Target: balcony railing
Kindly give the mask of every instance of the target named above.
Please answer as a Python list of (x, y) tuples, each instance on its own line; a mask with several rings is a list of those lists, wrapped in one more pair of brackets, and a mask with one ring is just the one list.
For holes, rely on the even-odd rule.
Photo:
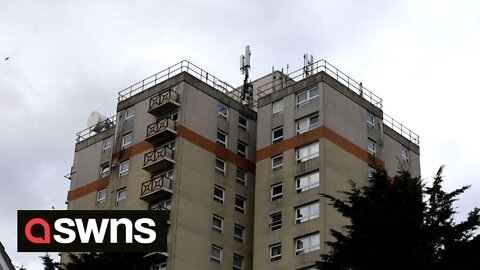
[(161, 176), (142, 183), (141, 188), (140, 198), (144, 200), (149, 201), (155, 200), (171, 194), (172, 192), (172, 179), (165, 176)]
[(178, 94), (175, 90), (171, 89), (165, 91), (150, 98), (149, 105), (149, 111), (152, 115), (157, 116), (164, 114), (178, 108), (179, 105), (178, 100)]
[(144, 159), (143, 169), (151, 173), (165, 168), (174, 164), (175, 163), (174, 158), (174, 149), (167, 146), (163, 146), (165, 147), (156, 148), (152, 151), (145, 154)]
[(158, 144), (172, 139), (172, 137), (176, 136), (175, 125), (176, 125), (175, 121), (169, 118), (165, 118), (165, 119), (160, 120), (153, 123), (147, 126), (146, 134), (146, 138), (145, 140), (153, 144)]

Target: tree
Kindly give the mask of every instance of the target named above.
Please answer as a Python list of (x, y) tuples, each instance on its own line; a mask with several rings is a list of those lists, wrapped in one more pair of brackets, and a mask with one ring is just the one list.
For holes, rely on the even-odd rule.
[(64, 264), (55, 263), (53, 266), (51, 263), (52, 261), (48, 254), (41, 256), (46, 270), (80, 270), (91, 269), (114, 270), (150, 270), (153, 264), (152, 259), (144, 259), (144, 253), (113, 253), (91, 252), (89, 253), (82, 253), (78, 255), (74, 254), (69, 254), (70, 263)]
[(44, 266), (44, 270), (55, 270), (59, 269), (60, 264), (58, 262), (54, 262), (53, 260), (47, 252), (44, 256), (40, 256), (40, 257), (42, 260)]
[[(460, 264), (470, 267), (468, 263), (474, 260), (466, 260), (464, 251), (478, 246), (478, 237), (472, 240), (473, 232), (480, 224), (479, 210), (475, 207), (466, 220), (456, 224), (453, 219), (454, 211), (453, 203), (469, 186), (463, 187), (448, 193), (442, 190), (442, 178), (443, 166), (438, 171), (431, 187), (425, 187), (422, 183), (421, 179), (412, 177), (408, 171), (400, 170), (393, 179), (389, 178), (385, 170), (378, 170), (369, 180), (366, 186), (360, 188), (352, 182), (350, 191), (343, 192), (346, 198), (340, 199), (326, 194), (322, 195), (329, 199), (332, 205), (340, 214), (349, 219), (349, 224), (343, 227), (343, 231), (331, 229), (331, 233), (335, 240), (326, 243), (331, 247), (331, 252), (322, 256), (323, 261), (318, 263), (319, 269), (353, 269), (357, 270), (370, 269), (452, 269)], [(478, 262), (472, 266), (480, 270)]]

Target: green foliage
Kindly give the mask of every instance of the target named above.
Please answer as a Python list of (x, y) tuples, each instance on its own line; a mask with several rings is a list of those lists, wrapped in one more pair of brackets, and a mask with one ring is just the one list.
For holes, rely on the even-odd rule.
[(149, 259), (144, 258), (145, 253), (102, 253), (93, 252), (89, 253), (83, 253), (79, 255), (73, 254), (69, 254), (70, 263), (62, 265), (58, 263), (53, 263), (48, 254), (41, 257), (43, 261), (46, 270), (80, 270), (91, 269), (114, 270), (150, 270), (154, 262)]
[[(393, 179), (389, 179), (385, 170), (380, 170), (372, 176), (366, 186), (359, 188), (352, 182), (350, 191), (343, 192), (345, 198), (341, 199), (329, 195), (323, 194), (340, 214), (349, 219), (350, 223), (339, 230), (330, 230), (336, 241), (326, 242), (331, 248), (331, 253), (322, 256), (323, 261), (318, 263), (320, 269), (387, 269), (391, 270), (410, 269), (470, 269), (469, 262), (476, 269), (480, 269), (480, 264), (474, 262), (475, 256), (466, 259), (467, 250), (478, 248), (480, 241), (478, 237), (472, 240), (473, 232), (480, 224), (479, 209), (475, 208), (466, 220), (456, 224), (452, 218), (455, 213), (453, 205), (459, 195), (469, 188), (466, 186), (449, 193), (442, 190), (442, 178), (443, 166), (438, 172), (431, 187), (424, 187), (420, 179), (412, 177), (408, 171), (400, 170)], [(459, 264), (464, 267), (458, 268)]]

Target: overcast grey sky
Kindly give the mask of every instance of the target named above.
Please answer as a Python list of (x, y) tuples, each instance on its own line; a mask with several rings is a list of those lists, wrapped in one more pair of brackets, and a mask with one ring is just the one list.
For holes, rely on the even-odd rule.
[(422, 174), (428, 180), (443, 163), (447, 166), (445, 187), (450, 190), (468, 184), (474, 184), (458, 204), (461, 217), (480, 203), (480, 169), (478, 165), (480, 148), (478, 142), (480, 109), (478, 105), (480, 48), (480, 1), (393, 1), (328, 1), (322, 0), (302, 1), (228, 1), (222, 0), (182, 1), (120, 1), (0, 0), (0, 142), (0, 237), (15, 265), (25, 265), (29, 270), (41, 269), (39, 253), (16, 253), (16, 209), (64, 209), (69, 182), (63, 178), (72, 165), (75, 133), (85, 128), (88, 115), (94, 109), (108, 115), (115, 114), (117, 91), (184, 59), (192, 62), (234, 86), (240, 85), (242, 80), (238, 65), (239, 56), (247, 43), (252, 47), (252, 78), (266, 74), (272, 67), (296, 69), (302, 66), (304, 53), (311, 53), (318, 59), (325, 59), (384, 99), (384, 111), (420, 135)]

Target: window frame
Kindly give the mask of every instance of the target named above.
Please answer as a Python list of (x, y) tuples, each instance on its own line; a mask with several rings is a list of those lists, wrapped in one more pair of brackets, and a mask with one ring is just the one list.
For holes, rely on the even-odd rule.
[(402, 145), (401, 154), (402, 159), (407, 162), (409, 161), (409, 155), (410, 157), (409, 151), (410, 150), (406, 147)]
[(366, 122), (368, 127), (374, 128), (375, 124), (375, 117), (373, 113), (367, 111), (367, 118)]
[[(307, 132), (319, 126), (319, 116), (318, 114), (314, 114), (297, 120), (296, 123), (296, 134), (299, 135)], [(304, 121), (306, 121), (306, 128), (302, 129), (300, 129), (300, 123)], [(313, 118), (317, 118), (317, 122), (316, 123), (312, 125), (311, 123)]]
[[(237, 143), (237, 154), (245, 158), (247, 158), (248, 146), (248, 144), (247, 144), (242, 141), (238, 140)], [(243, 151), (242, 152), (239, 148), (240, 144), (241, 145), (246, 149)]]
[[(131, 132), (127, 132), (129, 133), (125, 133), (122, 137), (122, 144), (121, 148), (122, 150), (127, 148), (131, 146), (133, 142), (133, 133)], [(130, 141), (129, 142), (125, 142), (126, 138), (130, 138)]]
[[(121, 205), (119, 204), (124, 204), (127, 198), (127, 191), (126, 187), (122, 188), (117, 190), (116, 199), (116, 206)], [(124, 198), (120, 199), (120, 195), (124, 193), (125, 194)]]
[[(109, 137), (105, 139), (104, 138), (103, 145), (103, 149), (104, 151), (109, 149), (112, 148), (113, 144), (113, 136), (111, 136)], [(109, 142), (109, 145), (107, 145), (107, 142)]]
[[(271, 186), (271, 201), (274, 201), (282, 198), (283, 196), (283, 183), (281, 182), (279, 182), (272, 185)], [(275, 187), (276, 188), (278, 188), (279, 186), (281, 190), (280, 191), (278, 194), (274, 194)]]
[[(271, 159), (272, 163), (272, 171), (280, 170), (283, 166), (283, 153), (272, 157)], [(281, 159), (281, 163), (275, 166), (274, 163), (275, 159), (276, 161), (277, 159)]]
[[(212, 218), (212, 230), (221, 234), (223, 234), (224, 221), (223, 217), (222, 217), (218, 215), (214, 214)], [(219, 221), (220, 223), (220, 227), (216, 226), (215, 224), (215, 220)]]
[[(273, 262), (281, 260), (282, 256), (282, 246), (281, 242), (277, 243), (276, 243), (269, 246), (269, 250), (270, 262)], [(278, 248), (280, 253), (273, 255), (274, 248), (275, 249)]]
[[(218, 111), (218, 116), (219, 116), (225, 119), (228, 119), (229, 108), (225, 105), (221, 103), (219, 103), (218, 109), (217, 113)], [(221, 112), (224, 111), (225, 111), (225, 113)]]
[[(123, 176), (128, 175), (129, 171), (129, 159), (122, 161), (119, 165), (119, 177)], [(125, 168), (126, 165), (126, 170)]]
[[(279, 127), (272, 129), (272, 144), (277, 143), (283, 141), (284, 135), (284, 133), (283, 126), (279, 126)], [(277, 137), (275, 137), (275, 132), (279, 131), (280, 129), (281, 131), (281, 135)]]
[[(236, 181), (244, 186), (246, 186), (247, 178), (247, 173), (246, 171), (242, 169), (237, 167), (236, 176)], [(243, 173), (243, 178), (239, 177), (239, 171), (242, 175)]]
[[(215, 164), (215, 170), (223, 174), (224, 176), (226, 173), (226, 161), (219, 157), (216, 157)], [(222, 168), (217, 165), (219, 165), (218, 162), (221, 162), (223, 164)]]
[[(313, 233), (295, 238), (295, 244), (294, 242), (295, 248), (295, 256), (303, 255), (312, 252), (319, 250), (320, 250), (320, 244), (321, 246), (320, 240), (320, 236), (319, 232), (314, 232), (316, 233)], [(302, 241), (303, 245), (305, 245), (305, 243), (308, 243), (308, 247), (303, 247), (299, 249), (298, 246), (298, 241)], [(312, 239), (314, 238), (318, 238), (318, 245), (312, 246)]]
[[(307, 145), (305, 145), (296, 149), (296, 162), (298, 163), (302, 163), (312, 159), (318, 157), (319, 155), (320, 148), (319, 147), (320, 145), (318, 141), (313, 142), (315, 143), (311, 143)], [(304, 150), (307, 149), (308, 154), (305, 156), (301, 157), (300, 154), (302, 150)], [(317, 150), (317, 152), (312, 152), (312, 146), (316, 146)]]
[[(224, 188), (217, 185), (215, 185), (214, 188), (213, 196), (213, 200), (218, 202), (222, 204), (224, 204), (225, 198), (225, 190)], [(215, 191), (216, 189), (221, 191), (222, 195), (221, 197), (217, 196), (215, 193)]]
[[(280, 99), (272, 103), (272, 116), (275, 116), (283, 113), (284, 111), (284, 99)], [(275, 107), (279, 105), (280, 105), (281, 108), (277, 108)]]
[[(219, 247), (220, 246), (214, 245), (212, 243), (211, 248), (211, 255), (210, 257), (211, 261), (217, 263), (217, 264), (221, 264), (222, 260), (222, 253), (223, 248)], [(213, 252), (214, 250), (218, 251), (218, 253), (219, 257), (217, 258)]]
[[(235, 200), (235, 204), (234, 202), (235, 207), (235, 211), (239, 212), (240, 213), (245, 214), (246, 210), (246, 198), (243, 197), (237, 194), (236, 193)], [(238, 205), (237, 203), (241, 201), (242, 203), (242, 205)]]
[(368, 176), (369, 178), (373, 177), (373, 174), (376, 173), (376, 169), (373, 167), (369, 166), (368, 169)]
[(367, 147), (367, 149), (368, 153), (374, 156), (376, 156), (376, 141), (372, 140), (374, 139), (368, 138)]
[[(296, 193), (302, 193), (320, 186), (320, 174), (319, 170), (317, 170), (306, 174), (304, 174), (295, 178), (295, 181)], [(306, 185), (301, 186), (300, 184), (302, 179), (306, 179), (304, 178), (308, 178), (307, 182), (309, 183)], [(313, 175), (319, 175), (315, 178), (318, 180), (312, 182), (312, 176), (315, 176)]]
[[(319, 91), (318, 87), (314, 87), (296, 94), (296, 103), (297, 107), (299, 107), (307, 104), (311, 101), (319, 96)], [(304, 94), (306, 94), (306, 98), (305, 100), (300, 102), (299, 99), (300, 96)], [(311, 93), (315, 90), (316, 90), (316, 95), (313, 95), (313, 97)]]
[[(299, 224), (303, 223), (319, 218), (320, 210), (320, 205), (319, 201), (314, 201), (306, 204), (301, 205), (294, 208), (295, 218), (295, 224)], [(308, 215), (299, 217), (300, 212), (298, 211), (302, 209), (308, 209)], [(311, 211), (313, 206), (317, 206), (318, 212), (316, 213)]]
[(281, 211), (280, 211), (278, 212), (277, 212), (270, 214), (270, 224), (269, 222), (270, 227), (270, 231), (273, 231), (278, 230), (282, 228), (283, 220), (283, 216)]
[[(244, 268), (244, 257), (235, 253), (233, 255), (233, 259), (232, 263), (233, 267), (233, 270), (243, 270)], [(235, 260), (236, 258), (240, 259), (241, 264), (240, 266), (236, 265), (235, 264)]]
[[(135, 113), (134, 106), (132, 106), (126, 109), (125, 110), (125, 121), (127, 121), (133, 118), (134, 118)], [(128, 114), (131, 112), (131, 115)]]
[[(234, 225), (234, 240), (235, 240), (242, 243), (244, 242), (245, 234), (245, 227), (236, 223)], [(237, 232), (237, 228), (240, 233), (241, 231), (241, 235), (238, 235)]]
[[(219, 130), (217, 130), (216, 142), (224, 147), (227, 148), (228, 138), (228, 134), (226, 132)], [(218, 137), (220, 136), (224, 136), (224, 140), (222, 140), (222, 139)]]
[[(248, 131), (248, 119), (242, 115), (240, 114), (239, 113), (239, 118), (238, 125), (240, 128), (246, 130), (244, 131)], [(240, 119), (244, 119), (245, 121), (245, 125), (241, 123)]]
[(109, 175), (110, 175), (110, 164), (111, 163), (107, 162), (100, 165), (100, 167), (99, 178), (101, 179)]
[[(105, 189), (97, 190), (97, 192), (96, 203), (99, 204), (103, 203), (106, 199), (106, 189), (104, 188)], [(99, 198), (102, 197), (99, 195), (103, 194), (103, 198)]]

